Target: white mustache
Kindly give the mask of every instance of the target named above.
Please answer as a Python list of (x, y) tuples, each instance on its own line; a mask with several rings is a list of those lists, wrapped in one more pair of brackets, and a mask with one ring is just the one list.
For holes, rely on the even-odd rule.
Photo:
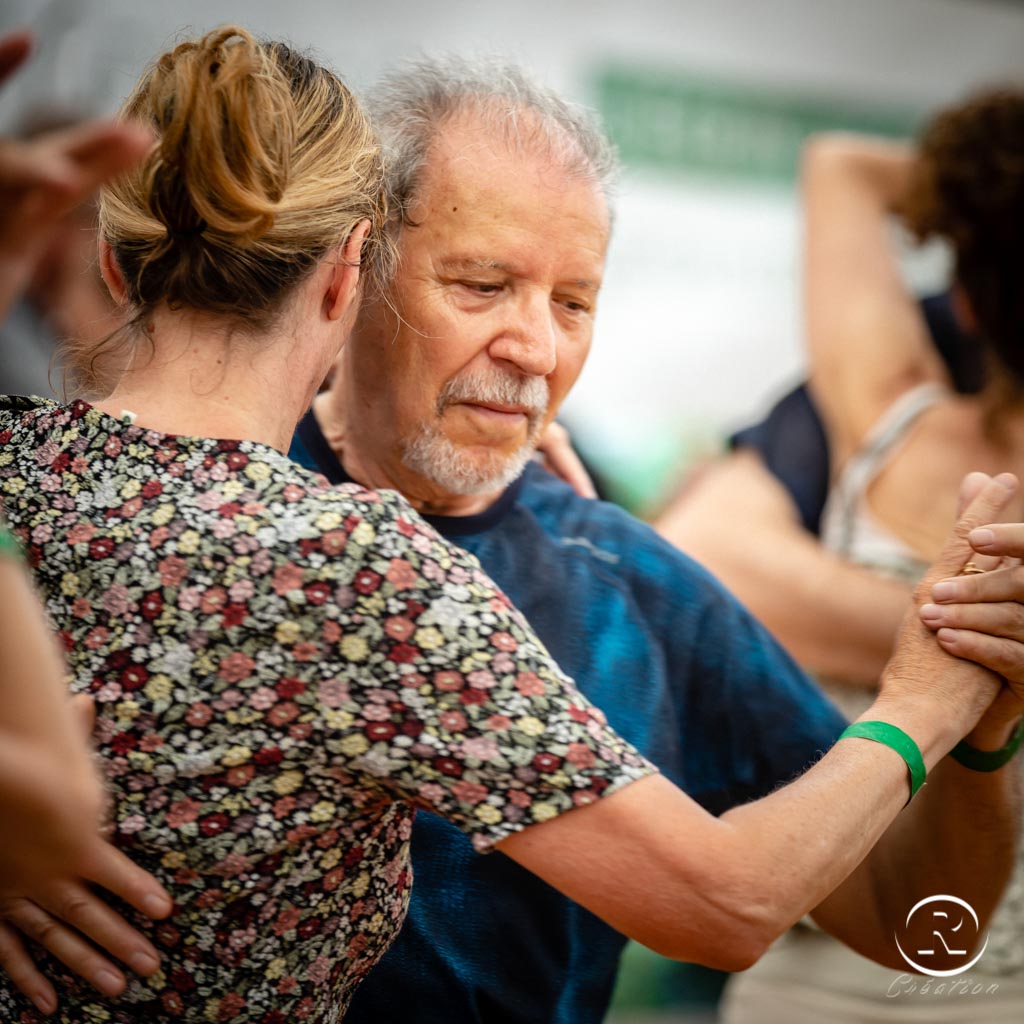
[(549, 402), (549, 391), (546, 379), (542, 377), (527, 377), (503, 373), (487, 374), (479, 372), (465, 372), (450, 379), (443, 387), (438, 397), (437, 405), (439, 415), (450, 404), (467, 401), (524, 407), (531, 419), (544, 415)]

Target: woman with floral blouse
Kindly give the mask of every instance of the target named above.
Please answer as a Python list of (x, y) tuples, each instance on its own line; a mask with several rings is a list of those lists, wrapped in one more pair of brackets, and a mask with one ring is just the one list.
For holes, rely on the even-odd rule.
[[(338, 78), (280, 44), (258, 44), (242, 30), (226, 29), (176, 47), (145, 76), (128, 105), (129, 115), (154, 123), (162, 141), (143, 168), (115, 184), (103, 197), (104, 269), (125, 289), (145, 337), (115, 398), (95, 405), (10, 398), (0, 414), (0, 486), (69, 652), (76, 690), (91, 694), (98, 708), (98, 742), (112, 792), (117, 843), (174, 889), (177, 911), (154, 932), (168, 969), (134, 985), (115, 1008), (71, 982), (61, 1008), (66, 1020), (335, 1020), (356, 983), (385, 948), (403, 914), (410, 880), (406, 846), (415, 806), (430, 807), (471, 832), (479, 849), (652, 771), (569, 685), (525, 624), (470, 557), (440, 540), (397, 495), (331, 488), (281, 454), (350, 328), (360, 273), (373, 276), (385, 259), (380, 155), (366, 120)], [(0, 1018), (9, 1021), (37, 1019), (29, 1004), (2, 990)], [(253, 377), (272, 382), (274, 402), (253, 402)], [(115, 406), (131, 388), (136, 416)]]
[[(286, 47), (226, 27), (172, 49), (143, 76), (125, 111), (153, 127), (159, 140), (143, 164), (107, 188), (102, 198), (100, 263), (110, 290), (135, 313), (120, 349), (94, 353), (97, 368), (124, 367), (113, 393), (95, 404), (10, 398), (0, 402), (0, 495), (28, 555), (70, 660), (74, 690), (91, 695), (98, 709), (97, 740), (111, 789), (113, 840), (175, 894), (175, 912), (150, 931), (163, 954), (162, 969), (110, 1002), (65, 975), (59, 1017), (66, 1022), (240, 1021), (268, 1024), (339, 1021), (354, 987), (395, 935), (411, 883), (407, 846), (415, 807), (431, 808), (466, 831), (480, 850), (501, 849), (621, 929), (671, 956), (739, 967), (850, 875), (830, 923), (847, 925), (870, 952), (888, 947), (891, 918), (874, 905), (878, 893), (903, 895), (906, 857), (929, 860), (903, 829), (876, 866), (856, 867), (907, 799), (906, 768), (874, 743), (840, 744), (795, 785), (715, 819), (663, 778), (582, 697), (473, 558), (443, 542), (398, 495), (328, 485), (281, 454), (352, 327), (362, 276), (374, 279), (387, 263), (381, 157), (366, 120), (338, 78)], [(885, 713), (915, 731), (929, 768), (977, 721), (999, 686), (976, 668), (953, 673), (911, 623), (900, 663), (887, 679)], [(925, 815), (1011, 797), (962, 784), (930, 786)], [(986, 850), (986, 873), (967, 854), (959, 859), (981, 915), (998, 890), (999, 860)], [(0, 1019), (26, 1024), (44, 1019), (7, 984), (0, 985)], [(1010, 491), (997, 481), (975, 503), (974, 514), (992, 516)], [(929, 853), (957, 842), (928, 820), (920, 831)], [(966, 556), (955, 547), (938, 569), (955, 572)]]

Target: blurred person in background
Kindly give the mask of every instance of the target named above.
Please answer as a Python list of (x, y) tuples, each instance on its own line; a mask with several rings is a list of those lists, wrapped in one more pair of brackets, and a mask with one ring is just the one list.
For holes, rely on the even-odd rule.
[[(43, 611), (23, 568), (21, 547), (8, 530), (0, 508), (0, 824), (5, 838), (0, 846), (0, 906), (12, 888), (29, 879), (49, 878), (41, 885), (45, 904), (62, 907), (91, 933), (127, 957), (139, 952), (156, 962), (154, 949), (145, 939), (130, 937), (123, 946), (117, 940), (126, 932), (82, 921), (68, 908), (68, 897), (80, 890), (80, 879), (95, 882), (145, 911), (147, 897), (156, 900), (156, 917), (171, 909), (166, 894), (99, 836), (101, 788), (84, 739), (87, 727), (75, 720), (64, 683), (65, 672), (56, 641), (44, 623)], [(97, 122), (37, 136), (30, 141), (0, 138), (0, 319), (6, 313), (29, 278), (39, 250), (47, 244), (63, 213), (89, 196), (100, 183), (138, 159), (149, 144), (149, 135), (133, 127)], [(32, 44), (24, 31), (0, 36), (0, 82), (25, 62)], [(0, 922), (0, 950), (17, 941), (8, 924)]]
[[(92, 196), (84, 192), (75, 203), (61, 203), (57, 223), (51, 223), (44, 243), (36, 246), (19, 297), (0, 321), (0, 394), (37, 394), (49, 397), (65, 394), (63, 362), (58, 356), (61, 345), (90, 345), (115, 331), (114, 306), (100, 276), (96, 256), (96, 207)], [(137, 17), (124, 11), (114, 12), (96, 0), (48, 0), (44, 3), (9, 0), (4, 8), (7, 18), (31, 18), (44, 38), (35, 59), (15, 83), (2, 113), (10, 135), (27, 142), (41, 135), (54, 135), (114, 110), (124, 92), (119, 69), (144, 32)], [(71, 391), (81, 390), (82, 380), (67, 381)]]
[[(962, 466), (1024, 466), (1024, 313), (1020, 285), (1024, 272), (1015, 233), (1024, 216), (1024, 92), (1009, 88), (983, 94), (938, 116), (915, 148), (851, 137), (824, 137), (809, 146), (803, 182), (806, 215), (805, 294), (813, 398), (824, 420), (834, 474), (822, 516), (821, 545), (806, 528), (816, 521), (814, 440), (803, 468), (771, 438), (765, 462), (756, 452), (773, 430), (771, 420), (751, 451), (741, 452), (707, 473), (658, 524), (663, 533), (718, 573), (804, 663), (818, 671), (830, 694), (852, 718), (867, 705), (900, 623), (902, 602), (941, 541), (941, 523), (954, 507)], [(727, 1022), (935, 1020), (936, 1004), (892, 989), (896, 976), (856, 956), (817, 932), (801, 927), (782, 940), (755, 968), (730, 984), (724, 1012)], [(950, 242), (955, 260), (952, 306), (961, 337), (957, 359), (944, 365), (929, 342), (929, 323), (902, 282), (888, 221), (897, 213), (918, 237), (937, 235)], [(943, 999), (942, 1020), (1019, 1020), (1024, 1008), (1024, 863), (1020, 864), (995, 919), (986, 953), (969, 977), (999, 987), (983, 1004)], [(958, 626), (956, 610), (930, 604), (925, 621), (936, 630)], [(967, 374), (969, 395), (954, 393)], [(745, 543), (735, 544), (741, 519)]]
[[(96, 206), (92, 195), (70, 208), (49, 230), (46, 244), (38, 248), (24, 293), (0, 324), (0, 394), (35, 394), (50, 396), (61, 391), (61, 368), (57, 361), (60, 345), (68, 347), (67, 362), (74, 364), (74, 351), (79, 347), (90, 352), (99, 340), (110, 335), (121, 325), (115, 306), (101, 278), (96, 257)], [(78, 122), (57, 114), (36, 117), (22, 128), (20, 137), (26, 141), (73, 127)]]
[[(870, 569), (831, 555), (819, 545), (822, 515), (831, 483), (831, 458), (824, 424), (805, 381), (778, 399), (764, 419), (731, 435), (728, 455), (693, 469), (677, 492), (651, 523), (661, 535), (714, 569), (715, 575), (746, 602), (802, 666), (816, 675), (842, 677), (859, 686), (872, 687), (892, 652), (893, 632), (913, 588), (909, 582), (882, 578)], [(952, 294), (948, 291), (922, 299), (919, 306), (931, 340), (949, 373), (951, 386), (960, 394), (977, 394), (985, 384), (984, 350), (955, 317)], [(745, 529), (763, 530), (771, 540), (753, 560), (745, 546), (735, 544), (735, 532), (741, 511)], [(776, 600), (780, 575), (788, 575), (787, 601)]]

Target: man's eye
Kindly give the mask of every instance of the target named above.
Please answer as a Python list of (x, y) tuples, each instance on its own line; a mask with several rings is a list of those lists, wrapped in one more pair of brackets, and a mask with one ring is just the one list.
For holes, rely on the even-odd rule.
[(498, 283), (488, 282), (462, 281), (463, 286), (472, 291), (484, 295), (492, 295), (497, 294), (500, 290), (502, 286)]
[(590, 308), (589, 304), (572, 299), (563, 299), (561, 301), (564, 308), (570, 312), (575, 313), (584, 313), (589, 312)]

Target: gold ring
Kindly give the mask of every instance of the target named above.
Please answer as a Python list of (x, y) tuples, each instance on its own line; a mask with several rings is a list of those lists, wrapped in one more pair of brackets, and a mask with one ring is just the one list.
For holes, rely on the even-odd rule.
[(966, 575), (981, 574), (987, 571), (980, 568), (972, 561), (968, 561), (964, 566), (959, 575)]

